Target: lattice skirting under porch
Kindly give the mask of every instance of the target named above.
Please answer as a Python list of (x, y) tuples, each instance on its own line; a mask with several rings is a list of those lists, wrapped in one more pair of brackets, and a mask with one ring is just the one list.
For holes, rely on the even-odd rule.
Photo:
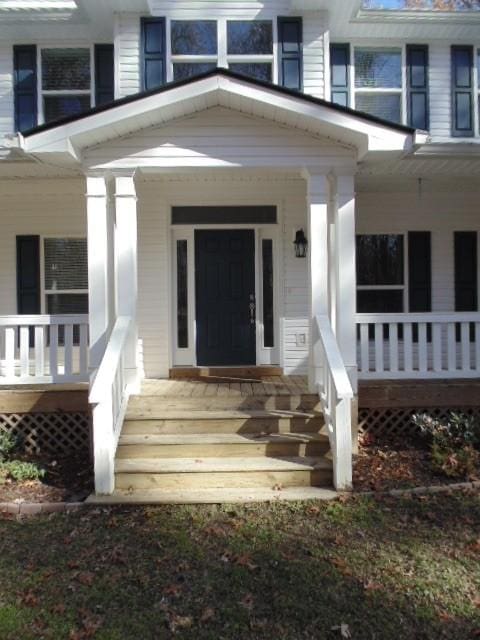
[(380, 408), (363, 408), (359, 409), (358, 420), (358, 429), (360, 434), (367, 433), (374, 436), (394, 437), (411, 436), (418, 432), (418, 428), (414, 424), (411, 419), (413, 414), (420, 414), (425, 413), (436, 419), (446, 418), (452, 411), (469, 415), (476, 415), (480, 420), (480, 407), (426, 408)]
[(88, 452), (90, 448), (91, 418), (87, 412), (48, 412), (42, 413), (31, 412), (27, 413), (0, 413), (0, 432), (7, 432), (19, 437), (23, 448), (27, 453), (38, 454), (67, 455), (80, 452)]

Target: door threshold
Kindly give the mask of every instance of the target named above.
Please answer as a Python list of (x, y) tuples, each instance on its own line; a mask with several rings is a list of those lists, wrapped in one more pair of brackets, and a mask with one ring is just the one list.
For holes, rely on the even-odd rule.
[(283, 375), (283, 369), (278, 366), (251, 366), (207, 367), (174, 367), (169, 370), (169, 379), (212, 379), (217, 378), (221, 379), (246, 380), (251, 379), (258, 380), (265, 377), (278, 377)]

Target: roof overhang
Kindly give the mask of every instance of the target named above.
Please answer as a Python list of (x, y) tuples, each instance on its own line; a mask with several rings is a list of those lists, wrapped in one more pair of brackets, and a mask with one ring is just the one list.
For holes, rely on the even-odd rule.
[(427, 134), (399, 125), (395, 125), (353, 110), (335, 105), (329, 102), (267, 83), (249, 79), (224, 69), (217, 69), (196, 78), (169, 84), (157, 90), (134, 95), (56, 123), (41, 126), (19, 135), (19, 146), (25, 152), (39, 158), (48, 157), (70, 164), (82, 162), (82, 152), (86, 149), (149, 127), (162, 125), (171, 120), (216, 106), (222, 106), (297, 128), (328, 139), (356, 150), (358, 160), (373, 152), (393, 152), (399, 155), (410, 153), (417, 144), (426, 143)]

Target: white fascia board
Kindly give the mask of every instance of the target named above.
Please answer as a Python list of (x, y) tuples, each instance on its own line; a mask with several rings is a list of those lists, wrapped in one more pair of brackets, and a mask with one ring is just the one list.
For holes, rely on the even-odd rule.
[(477, 158), (480, 157), (480, 143), (476, 142), (468, 143), (437, 143), (422, 144), (418, 146), (415, 151), (415, 156), (444, 157), (473, 157)]
[(157, 124), (162, 124), (161, 110), (165, 107), (180, 105), (179, 116), (185, 115), (185, 104), (191, 103), (193, 113), (197, 108), (194, 101), (200, 97), (205, 105), (209, 96), (208, 106), (228, 103), (227, 96), (233, 96), (297, 116), (309, 130), (356, 149), (360, 160), (368, 151), (395, 151), (406, 154), (411, 150), (414, 140), (411, 134), (372, 122), (348, 113), (300, 98), (236, 79), (219, 75), (206, 78), (132, 101), (32, 135), (20, 138), (20, 143), (26, 153), (37, 153), (62, 152), (76, 158), (85, 146), (92, 146), (92, 132), (96, 134), (95, 145), (152, 125), (152, 119)]

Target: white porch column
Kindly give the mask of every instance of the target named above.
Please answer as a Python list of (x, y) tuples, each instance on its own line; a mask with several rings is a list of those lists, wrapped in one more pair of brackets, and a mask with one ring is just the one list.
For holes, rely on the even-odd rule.
[(127, 316), (133, 319), (133, 329), (125, 349), (125, 365), (128, 383), (134, 386), (138, 385), (137, 345), (138, 339), (137, 316), (137, 200), (134, 176), (132, 175), (115, 176), (115, 200), (116, 222), (115, 247), (116, 282), (116, 298), (117, 316)]
[(329, 187), (326, 175), (310, 174), (307, 181), (308, 187), (308, 224), (307, 237), (309, 242), (308, 257), (308, 273), (310, 312), (309, 367), (308, 376), (310, 392), (315, 392), (315, 381), (314, 346), (316, 339), (314, 318), (318, 315), (328, 315), (329, 311), (328, 290), (329, 267), (328, 260), (328, 213)]
[(336, 292), (335, 301), (336, 308), (335, 321), (335, 329), (338, 343), (355, 395), (357, 391), (357, 367), (355, 314), (356, 310), (356, 279), (355, 242), (355, 200), (354, 179), (353, 175), (336, 176), (336, 202), (334, 210), (335, 250), (334, 254), (335, 268), (335, 288)]
[(89, 338), (90, 342), (89, 355), (89, 366), (90, 372), (95, 371), (100, 365), (107, 343), (110, 323), (109, 296), (109, 260), (111, 237), (109, 230), (109, 212), (106, 180), (104, 176), (86, 176), (87, 223), (88, 269), (89, 289)]

